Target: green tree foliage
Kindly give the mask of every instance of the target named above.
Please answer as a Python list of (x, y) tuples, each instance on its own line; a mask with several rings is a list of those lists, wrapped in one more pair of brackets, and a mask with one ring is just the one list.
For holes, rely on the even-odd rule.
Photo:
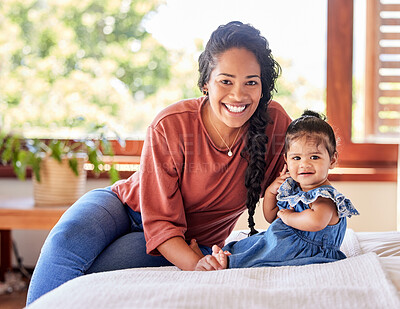
[(131, 133), (138, 129), (133, 124), (145, 111), (142, 106), (143, 100), (153, 95), (163, 86), (167, 84), (170, 78), (170, 67), (167, 50), (151, 37), (143, 25), (148, 15), (156, 10), (159, 5), (160, 0), (1, 0), (0, 5), (0, 86), (0, 127), (11, 129), (21, 128), (25, 136), (48, 136), (55, 132), (63, 137), (71, 138), (82, 133), (78, 129), (71, 131), (69, 122), (77, 117), (85, 116), (85, 124), (106, 124), (122, 135)]

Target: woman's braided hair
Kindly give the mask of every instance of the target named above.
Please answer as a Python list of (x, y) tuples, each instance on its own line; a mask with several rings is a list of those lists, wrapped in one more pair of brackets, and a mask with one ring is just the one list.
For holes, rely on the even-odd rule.
[(220, 55), (231, 48), (244, 48), (254, 54), (260, 66), (261, 71), (262, 95), (258, 107), (249, 121), (246, 145), (241, 154), (248, 161), (248, 165), (245, 176), (245, 185), (247, 189), (247, 198), (246, 203), (249, 215), (248, 222), (250, 230), (249, 235), (256, 234), (254, 216), (256, 206), (260, 198), (261, 190), (261, 185), (265, 177), (266, 165), (266, 145), (268, 142), (268, 138), (265, 133), (269, 120), (267, 108), (275, 88), (275, 83), (281, 71), (279, 64), (274, 60), (267, 40), (261, 35), (259, 30), (248, 24), (244, 24), (238, 21), (234, 21), (224, 25), (219, 26), (212, 34), (204, 50), (199, 57), (199, 75), (198, 86), (202, 92), (203, 86), (209, 81), (211, 73), (216, 66)]

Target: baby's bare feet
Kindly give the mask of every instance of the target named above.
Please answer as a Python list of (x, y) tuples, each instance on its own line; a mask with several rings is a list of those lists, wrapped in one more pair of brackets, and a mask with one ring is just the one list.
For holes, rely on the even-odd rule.
[(225, 253), (223, 252), (221, 248), (216, 245), (215, 244), (212, 248), (212, 254), (217, 260), (222, 267), (223, 269), (227, 269), (228, 263), (228, 255), (230, 255), (230, 253), (226, 251)]

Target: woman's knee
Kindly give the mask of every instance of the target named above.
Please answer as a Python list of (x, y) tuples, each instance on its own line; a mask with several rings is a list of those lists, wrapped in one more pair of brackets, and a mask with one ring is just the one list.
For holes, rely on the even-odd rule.
[(80, 256), (86, 260), (91, 260), (97, 257), (103, 249), (116, 239), (130, 231), (130, 219), (124, 206), (115, 194), (109, 190), (105, 189), (98, 189), (88, 193), (81, 198), (69, 209), (66, 212), (52, 230), (47, 238), (41, 252), (58, 254), (62, 256), (70, 254)]
[(59, 223), (65, 223), (72, 225), (76, 225), (83, 224), (82, 228), (85, 230), (87, 224), (89, 229), (95, 228), (97, 226), (104, 230), (105, 233), (118, 234), (128, 233), (131, 224), (128, 213), (123, 203), (119, 199), (115, 193), (108, 188), (102, 188), (90, 191), (84, 195), (71, 206), (64, 214), (61, 218)]

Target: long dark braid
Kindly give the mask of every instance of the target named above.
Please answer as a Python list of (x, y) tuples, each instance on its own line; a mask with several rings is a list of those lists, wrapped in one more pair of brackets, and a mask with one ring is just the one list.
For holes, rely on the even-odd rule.
[(261, 190), (261, 184), (264, 179), (266, 168), (266, 161), (265, 157), (266, 149), (266, 145), (268, 142), (268, 137), (265, 133), (265, 130), (268, 123), (267, 112), (267, 104), (261, 104), (261, 102), (249, 122), (249, 129), (248, 129), (246, 146), (242, 151), (241, 155), (248, 160), (248, 167), (245, 174), (245, 185), (247, 189), (247, 196), (246, 203), (248, 210), (248, 225), (250, 229), (250, 236), (259, 232), (255, 228), (254, 216), (257, 203), (259, 202)]
[(267, 40), (261, 35), (259, 31), (250, 25), (235, 21), (219, 27), (212, 34), (207, 44), (205, 49), (199, 57), (199, 70), (200, 74), (198, 84), (201, 91), (203, 90), (203, 86), (209, 81), (210, 75), (217, 63), (219, 55), (232, 48), (244, 48), (253, 53), (256, 57), (261, 69), (262, 96), (255, 112), (249, 121), (249, 127), (247, 135), (246, 145), (241, 154), (248, 162), (245, 177), (245, 185), (247, 189), (247, 195), (246, 204), (248, 209), (249, 217), (248, 221), (250, 230), (249, 235), (256, 234), (254, 216), (256, 206), (260, 198), (261, 190), (261, 185), (264, 179), (266, 170), (266, 146), (268, 142), (268, 138), (265, 133), (269, 120), (267, 107), (272, 97), (272, 94), (275, 89), (275, 82), (280, 73), (281, 69), (278, 63), (274, 60)]

